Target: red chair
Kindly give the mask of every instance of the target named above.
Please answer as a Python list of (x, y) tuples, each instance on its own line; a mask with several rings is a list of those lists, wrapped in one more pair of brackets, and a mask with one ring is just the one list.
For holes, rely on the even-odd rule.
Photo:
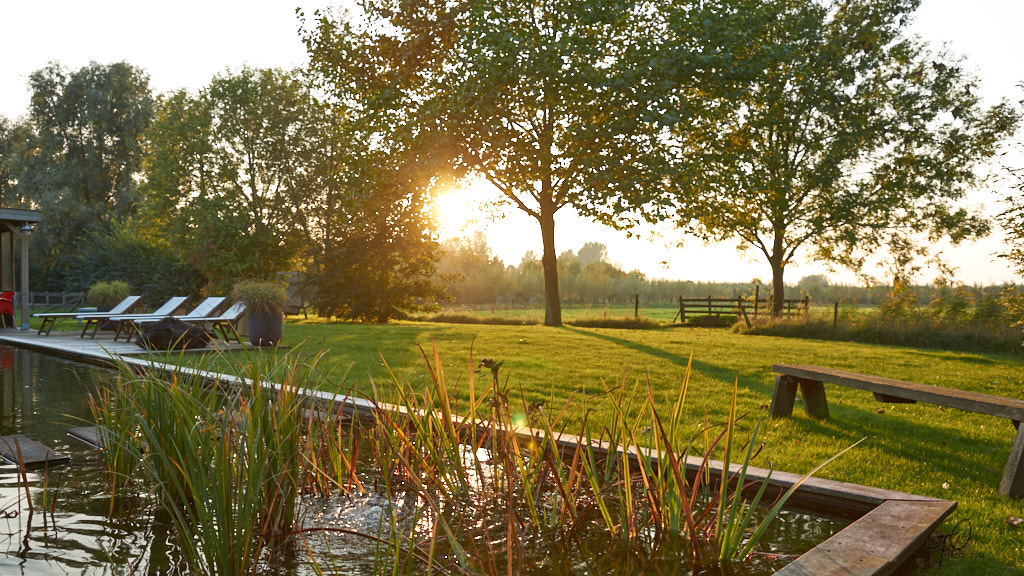
[(14, 327), (14, 307), (13, 303), (15, 292), (0, 292), (0, 322), (2, 322), (3, 327)]

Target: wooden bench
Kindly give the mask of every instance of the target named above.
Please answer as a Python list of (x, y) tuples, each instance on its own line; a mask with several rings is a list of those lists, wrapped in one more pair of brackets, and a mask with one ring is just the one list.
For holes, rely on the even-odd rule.
[(1012, 497), (1024, 497), (1024, 428), (1021, 424), (1024, 419), (1024, 400), (1001, 397), (976, 392), (953, 389), (898, 380), (809, 365), (776, 365), (771, 368), (777, 373), (769, 415), (776, 417), (787, 417), (792, 415), (796, 391), (799, 386), (805, 411), (811, 418), (827, 418), (829, 414), (823, 383), (830, 383), (872, 392), (877, 400), (889, 403), (907, 403), (922, 402), (1010, 419), (1017, 432), (999, 488), (1000, 495)]

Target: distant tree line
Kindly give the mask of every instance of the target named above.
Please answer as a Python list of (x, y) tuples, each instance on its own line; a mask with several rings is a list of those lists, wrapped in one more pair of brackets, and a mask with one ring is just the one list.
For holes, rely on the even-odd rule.
[[(753, 298), (756, 292), (761, 299), (771, 299), (772, 285), (755, 278), (747, 282), (727, 282), (650, 279), (637, 270), (627, 271), (608, 261), (606, 246), (595, 242), (586, 242), (577, 251), (565, 250), (558, 257), (563, 303), (574, 306), (632, 306), (638, 295), (642, 307), (675, 307), (679, 298)], [(475, 307), (540, 307), (544, 298), (543, 270), (535, 254), (528, 251), (517, 265), (507, 265), (493, 254), (483, 234), (478, 232), (471, 237), (456, 238), (444, 241), (438, 267), (451, 299), (448, 304)], [(851, 285), (833, 284), (826, 275), (807, 275), (788, 288), (792, 298), (809, 298), (812, 305), (831, 305), (837, 302), (847, 305), (878, 307), (894, 307), (894, 285)], [(929, 306), (941, 308), (940, 315), (967, 314), (962, 308), (971, 308), (977, 303), (1000, 298), (1006, 286), (968, 286), (942, 280), (929, 285), (899, 285), (899, 299), (909, 306)]]

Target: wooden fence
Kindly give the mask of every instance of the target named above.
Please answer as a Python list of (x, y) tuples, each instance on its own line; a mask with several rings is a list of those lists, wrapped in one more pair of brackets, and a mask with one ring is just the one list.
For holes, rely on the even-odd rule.
[(64, 310), (73, 311), (74, 308), (81, 306), (84, 301), (84, 293), (80, 292), (45, 292), (29, 291), (29, 306), (34, 310), (50, 311), (59, 310)]
[[(684, 298), (680, 296), (678, 300), (680, 321), (685, 323), (688, 315), (700, 315), (719, 316), (723, 314), (733, 314), (743, 317), (747, 324), (751, 324), (751, 318), (756, 319), (759, 315), (770, 316), (772, 312), (772, 301), (768, 299), (753, 298), (749, 299), (741, 297), (733, 298)], [(809, 311), (809, 298), (805, 297), (801, 299), (787, 299), (783, 301), (782, 316), (787, 317), (802, 315), (806, 316)]]

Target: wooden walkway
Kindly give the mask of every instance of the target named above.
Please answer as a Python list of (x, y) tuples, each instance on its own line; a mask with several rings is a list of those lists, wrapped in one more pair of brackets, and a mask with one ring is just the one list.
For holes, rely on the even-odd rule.
[[(114, 341), (112, 332), (98, 332), (95, 339), (81, 338), (78, 330), (54, 332), (49, 335), (39, 335), (33, 330), (26, 331), (15, 329), (0, 329), (0, 344), (9, 344), (83, 361), (108, 364), (119, 357), (134, 357), (141, 358), (167, 355), (167, 351), (153, 351), (145, 349), (133, 343)], [(188, 350), (184, 354), (191, 354), (215, 351), (238, 350), (252, 346), (247, 344), (227, 343), (215, 339), (208, 348)], [(171, 353), (178, 354), (179, 350)]]

